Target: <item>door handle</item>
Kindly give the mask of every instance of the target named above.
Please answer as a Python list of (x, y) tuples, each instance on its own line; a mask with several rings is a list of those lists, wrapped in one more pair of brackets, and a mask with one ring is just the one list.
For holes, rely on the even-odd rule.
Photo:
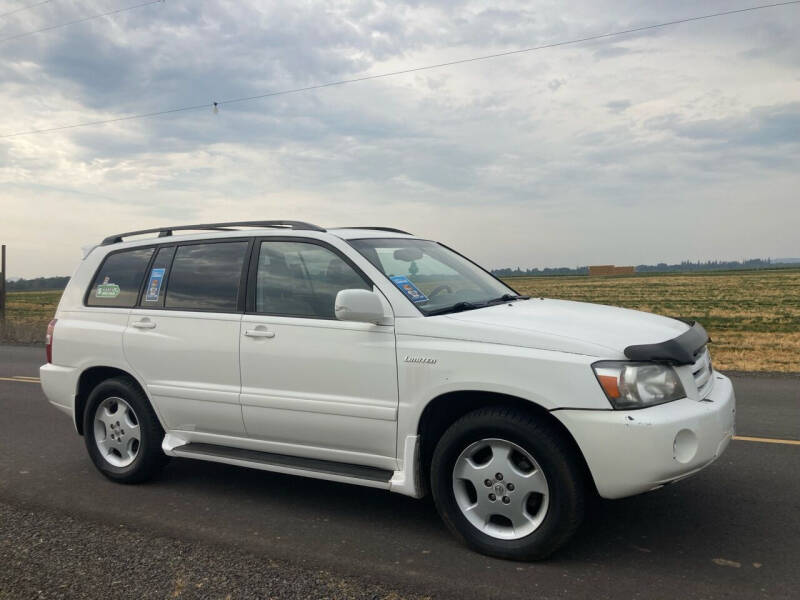
[(141, 329), (153, 329), (156, 327), (156, 323), (148, 320), (144, 320), (131, 323), (132, 326)]
[(275, 332), (262, 329), (254, 329), (252, 330), (245, 330), (244, 335), (249, 337), (260, 338), (275, 338)]

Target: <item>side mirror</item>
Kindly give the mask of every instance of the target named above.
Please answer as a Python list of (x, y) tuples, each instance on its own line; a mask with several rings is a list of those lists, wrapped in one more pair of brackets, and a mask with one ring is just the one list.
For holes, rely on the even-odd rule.
[(383, 305), (377, 295), (371, 291), (360, 289), (347, 289), (338, 292), (335, 301), (335, 315), (338, 320), (349, 321), (364, 322), (378, 324), (385, 320), (385, 315)]

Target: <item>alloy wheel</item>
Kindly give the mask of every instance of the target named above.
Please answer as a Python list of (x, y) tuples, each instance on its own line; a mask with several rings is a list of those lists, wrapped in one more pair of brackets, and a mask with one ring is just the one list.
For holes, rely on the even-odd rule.
[(137, 457), (141, 443), (141, 436), (138, 417), (132, 407), (124, 399), (117, 397), (110, 397), (103, 400), (97, 407), (94, 418), (94, 433), (95, 443), (103, 458), (114, 467), (123, 468), (129, 466)]
[(496, 539), (511, 540), (519, 539), (530, 534), (540, 526), (546, 516), (549, 503), (549, 488), (545, 474), (531, 454), (515, 443), (503, 439), (487, 438), (473, 443), (461, 452), (454, 465), (452, 482), (456, 503), (467, 520), (480, 531)]

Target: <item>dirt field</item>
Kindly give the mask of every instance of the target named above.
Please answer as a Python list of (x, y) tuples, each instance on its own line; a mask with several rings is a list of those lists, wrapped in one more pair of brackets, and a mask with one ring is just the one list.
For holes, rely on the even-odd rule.
[[(521, 293), (537, 296), (594, 302), (642, 310), (677, 317), (695, 319), (703, 323), (713, 340), (711, 351), (716, 367), (726, 370), (800, 372), (800, 268), (787, 270), (607, 277), (542, 277), (508, 278), (508, 283)], [(42, 341), (48, 322), (52, 317), (61, 292), (15, 292), (8, 295), (8, 318), (5, 330), (0, 335), (2, 340), (29, 343)]]
[(33, 291), (29, 292), (7, 292), (7, 316), (4, 328), (0, 323), (0, 341), (23, 343), (43, 343), (46, 331), (47, 325), (52, 318), (61, 295), (62, 291)]
[(787, 270), (604, 277), (588, 277), (510, 278), (506, 281), (520, 293), (538, 296), (601, 303), (701, 321), (712, 338), (711, 353), (716, 368), (727, 370), (800, 372), (800, 269)]

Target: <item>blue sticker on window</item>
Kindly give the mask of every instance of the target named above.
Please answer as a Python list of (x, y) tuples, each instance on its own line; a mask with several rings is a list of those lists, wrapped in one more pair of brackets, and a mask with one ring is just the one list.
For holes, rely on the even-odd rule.
[(151, 274), (147, 290), (145, 301), (150, 302), (154, 302), (159, 300), (160, 290), (161, 285), (165, 272), (165, 268), (153, 268)]
[(428, 301), (428, 298), (405, 276), (393, 276), (389, 278), (411, 301), (416, 303)]

